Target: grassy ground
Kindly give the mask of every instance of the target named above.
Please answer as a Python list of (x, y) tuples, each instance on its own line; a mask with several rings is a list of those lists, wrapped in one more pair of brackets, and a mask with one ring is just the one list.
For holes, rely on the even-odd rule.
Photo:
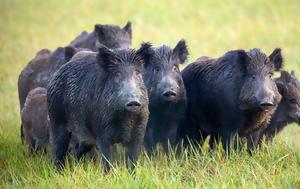
[(77, 164), (70, 160), (65, 171), (59, 174), (54, 171), (49, 157), (41, 155), (31, 156), (27, 151), (26, 146), (21, 144), (19, 137), (19, 107), (17, 95), (17, 81), (18, 75), (26, 63), (32, 58), (39, 49), (47, 47), (53, 50), (59, 46), (64, 46), (84, 29), (92, 30), (94, 23), (111, 23), (123, 25), (130, 19), (133, 24), (133, 46), (137, 48), (141, 41), (150, 41), (156, 44), (164, 43), (174, 46), (179, 39), (185, 38), (189, 44), (190, 54), (190, 62), (202, 55), (219, 56), (229, 49), (259, 47), (269, 54), (276, 47), (282, 47), (286, 62), (286, 70), (294, 69), (300, 77), (300, 44), (299, 40), (300, 32), (300, 4), (298, 0), (263, 1), (258, 0), (232, 1), (227, 0), (193, 1), (141, 1), (137, 0), (123, 1), (88, 1), (68, 0), (63, 3), (59, 0), (46, 1), (20, 0), (0, 0), (0, 188), (154, 188), (300, 188), (300, 129), (295, 125), (291, 126), (278, 136), (273, 144), (257, 152), (252, 157), (244, 152), (235, 152), (228, 160), (218, 151), (211, 156), (207, 151), (207, 147), (203, 148), (202, 152), (197, 151), (194, 155), (189, 157), (184, 154), (179, 158), (172, 157), (168, 160), (164, 155), (159, 155), (151, 160), (142, 155), (137, 168), (135, 176), (131, 176), (124, 168), (122, 163), (108, 175), (103, 175), (101, 167), (96, 163), (88, 161)]

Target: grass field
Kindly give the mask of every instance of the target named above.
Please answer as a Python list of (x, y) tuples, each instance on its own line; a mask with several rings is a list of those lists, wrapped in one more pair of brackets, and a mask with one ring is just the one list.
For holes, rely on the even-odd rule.
[(200, 151), (196, 150), (193, 156), (187, 156), (185, 152), (180, 158), (170, 157), (169, 159), (160, 154), (150, 160), (142, 154), (134, 176), (130, 175), (121, 163), (112, 171), (108, 175), (104, 175), (100, 165), (88, 160), (77, 165), (74, 161), (68, 161), (66, 168), (62, 173), (58, 173), (53, 170), (50, 157), (43, 155), (31, 156), (28, 152), (26, 146), (21, 144), (19, 134), (20, 119), (17, 92), (17, 78), (21, 70), (35, 54), (39, 49), (47, 47), (52, 50), (59, 46), (65, 46), (78, 34), (84, 29), (91, 31), (95, 23), (109, 23), (124, 25), (130, 19), (133, 24), (133, 47), (138, 47), (142, 41), (149, 41), (155, 44), (168, 44), (173, 46), (182, 38), (187, 40), (190, 51), (189, 63), (201, 55), (218, 56), (231, 49), (259, 47), (269, 54), (276, 47), (282, 47), (285, 60), (285, 69), (290, 70), (294, 69), (300, 78), (300, 26), (300, 0), (281, 0), (275, 1), (247, 0), (243, 1), (215, 0), (206, 1), (202, 0), (184, 1), (167, 0), (163, 1), (146, 1), (134, 0), (126, 1), (68, 0), (63, 2), (59, 0), (44, 1), (22, 0), (0, 0), (0, 188), (177, 188), (300, 188), (300, 128), (295, 125), (290, 126), (276, 138), (275, 143), (255, 152), (252, 157), (245, 152), (235, 152), (228, 158), (224, 157), (221, 152), (217, 151), (213, 154), (208, 153), (207, 145)]

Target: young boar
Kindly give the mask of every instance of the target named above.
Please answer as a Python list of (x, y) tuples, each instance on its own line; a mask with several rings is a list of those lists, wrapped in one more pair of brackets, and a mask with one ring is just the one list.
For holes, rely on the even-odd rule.
[(186, 106), (186, 93), (181, 74), (179, 70), (179, 65), (184, 63), (187, 60), (188, 52), (185, 40), (180, 40), (174, 49), (164, 45), (156, 48), (153, 47), (148, 49), (144, 54), (145, 65), (144, 81), (148, 90), (149, 102), (149, 108), (150, 114), (147, 128), (145, 136), (145, 146), (148, 152), (151, 154), (157, 143), (162, 143), (164, 150), (168, 155), (169, 151), (169, 144), (174, 147), (177, 132), (178, 124), (183, 120)]
[(27, 97), (23, 108), (21, 112), (21, 118), (23, 127), (23, 131), (25, 140), (29, 146), (29, 151), (32, 152), (39, 150), (45, 151), (46, 147), (49, 142), (49, 121), (48, 117), (47, 98), (47, 89), (39, 87), (38, 88), (32, 89), (29, 93)]
[(230, 141), (235, 133), (245, 137), (249, 138), (249, 150), (258, 142), (251, 137), (259, 130), (266, 127), (281, 98), (275, 83), (272, 77), (273, 72), (281, 69), (283, 62), (280, 49), (275, 49), (269, 57), (259, 49), (253, 49), (247, 52), (243, 50), (239, 50), (229, 51), (221, 57), (216, 59), (208, 58), (201, 59), (187, 66), (182, 72), (183, 78), (187, 93), (187, 105), (186, 118), (180, 129), (184, 138), (188, 137), (192, 140), (200, 142), (210, 134), (210, 145), (212, 149), (215, 141), (216, 143), (220, 138), (224, 148), (229, 152), (230, 146)]
[(111, 158), (111, 154), (110, 147), (116, 143), (122, 143), (126, 148), (126, 158), (129, 164), (134, 163), (137, 159), (140, 148), (143, 143), (149, 113), (148, 108), (148, 99), (147, 90), (144, 84), (142, 76), (144, 64), (141, 54), (151, 46), (145, 43), (139, 50), (127, 49), (110, 50), (102, 45), (97, 53), (89, 52), (84, 56), (78, 57), (61, 67), (50, 82), (48, 90), (48, 105), (51, 128), (51, 133), (55, 163), (58, 169), (64, 165), (64, 160), (69, 143), (71, 135), (76, 137), (80, 143), (82, 151), (78, 157), (87, 152), (95, 145), (102, 153), (105, 171), (109, 170), (109, 162)]

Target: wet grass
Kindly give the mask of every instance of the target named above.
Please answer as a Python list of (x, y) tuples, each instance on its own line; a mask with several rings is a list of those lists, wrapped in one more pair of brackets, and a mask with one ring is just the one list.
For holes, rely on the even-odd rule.
[(19, 72), (35, 54), (40, 49), (46, 47), (52, 50), (59, 46), (65, 46), (78, 34), (84, 29), (91, 31), (95, 23), (110, 23), (124, 25), (130, 19), (133, 24), (133, 46), (137, 48), (142, 41), (149, 41), (158, 45), (164, 43), (173, 46), (182, 38), (187, 40), (190, 51), (189, 63), (201, 55), (219, 56), (228, 50), (240, 48), (249, 49), (257, 46), (270, 54), (275, 47), (282, 47), (285, 59), (285, 66), (287, 70), (295, 70), (300, 77), (300, 44), (299, 40), (300, 32), (300, 3), (296, 0), (263, 1), (257, 0), (235, 1), (224, 0), (220, 1), (213, 0), (207, 1), (140, 1), (136, 0), (124, 1), (88, 1), (70, 0), (62, 2), (57, 0), (47, 1), (19, 0), (0, 0), (0, 188), (300, 188), (300, 129), (295, 124), (289, 127), (275, 139), (274, 143), (256, 152), (251, 156), (243, 151), (234, 153), (227, 159), (220, 150), (212, 154), (208, 153), (207, 144), (202, 150), (195, 150), (194, 154), (188, 157), (186, 151), (179, 157), (172, 156), (168, 158), (161, 153), (151, 159), (142, 154), (134, 176), (128, 173), (121, 161), (111, 173), (104, 175), (98, 162), (87, 160), (77, 164), (70, 158), (64, 171), (60, 173), (54, 171), (51, 161), (51, 157), (41, 154), (33, 156), (28, 153), (25, 145), (21, 144), (19, 137), (19, 128), (20, 122), (17, 89), (17, 81)]

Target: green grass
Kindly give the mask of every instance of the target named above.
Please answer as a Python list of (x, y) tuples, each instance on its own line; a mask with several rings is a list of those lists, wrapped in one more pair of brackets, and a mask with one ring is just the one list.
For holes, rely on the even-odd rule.
[(172, 0), (160, 1), (142, 1), (138, 0), (122, 1), (88, 1), (68, 0), (63, 3), (59, 0), (44, 1), (22, 0), (0, 0), (0, 188), (155, 188), (300, 188), (300, 129), (295, 125), (289, 127), (276, 138), (274, 143), (256, 152), (252, 157), (245, 152), (234, 152), (231, 157), (226, 159), (219, 150), (211, 156), (205, 146), (202, 153), (196, 151), (194, 155), (188, 157), (185, 152), (180, 158), (167, 158), (161, 154), (151, 160), (143, 155), (139, 161), (135, 176), (130, 175), (121, 163), (109, 175), (104, 175), (98, 163), (88, 161), (78, 164), (71, 160), (63, 172), (59, 174), (53, 170), (50, 157), (41, 155), (31, 156), (27, 151), (26, 146), (21, 144), (19, 137), (19, 106), (17, 94), (17, 78), (21, 70), (35, 54), (40, 49), (46, 47), (52, 50), (59, 46), (65, 46), (78, 34), (84, 29), (91, 31), (95, 23), (110, 23), (124, 25), (130, 19), (133, 24), (133, 46), (137, 48), (142, 41), (149, 41), (155, 44), (167, 44), (174, 46), (182, 37), (187, 40), (190, 51), (189, 63), (201, 55), (218, 56), (231, 49), (243, 48), (247, 49), (258, 47), (270, 54), (275, 47), (282, 47), (285, 60), (285, 69), (290, 70), (294, 69), (300, 77), (300, 60), (299, 56), (300, 48), (300, 2), (296, 0), (263, 1), (257, 0), (235, 1), (223, 0), (219, 1), (211, 0), (176, 1)]

